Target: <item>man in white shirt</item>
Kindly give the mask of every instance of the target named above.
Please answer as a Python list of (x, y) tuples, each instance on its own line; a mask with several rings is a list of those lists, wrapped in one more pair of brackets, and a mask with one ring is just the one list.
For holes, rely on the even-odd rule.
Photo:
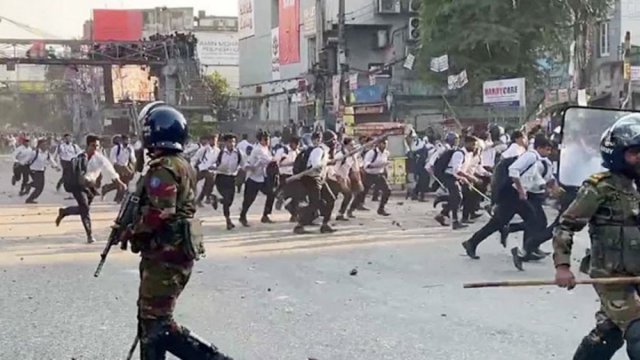
[(45, 168), (49, 165), (57, 169), (58, 168), (49, 152), (46, 139), (38, 139), (36, 148), (31, 151), (31, 158), (29, 162), (30, 175), (32, 180), (28, 185), (27, 194), (33, 187), (33, 191), (24, 202), (28, 204), (37, 204), (36, 200), (41, 194), (44, 188), (45, 180)]
[(259, 132), (257, 135), (258, 143), (253, 148), (247, 160), (245, 168), (248, 177), (245, 183), (244, 197), (239, 220), (242, 225), (246, 227), (250, 226), (246, 217), (249, 210), (256, 198), (260, 191), (266, 196), (266, 200), (261, 221), (263, 223), (273, 223), (269, 217), (272, 211), (275, 199), (274, 190), (267, 177), (267, 167), (274, 161), (271, 152), (269, 143), (270, 139), (268, 132)]
[(202, 207), (205, 199), (207, 203), (213, 202), (214, 208), (217, 208), (217, 200), (212, 194), (215, 183), (215, 176), (214, 172), (216, 159), (220, 151), (217, 146), (217, 137), (211, 136), (201, 138), (201, 147), (191, 159), (191, 163), (194, 167), (197, 173), (197, 183), (204, 179), (204, 183), (196, 201), (197, 206)]
[(94, 135), (88, 135), (86, 138), (86, 147), (85, 152), (78, 155), (72, 162), (78, 164), (77, 169), (79, 173), (74, 169), (74, 173), (69, 176), (64, 184), (66, 189), (70, 191), (78, 205), (59, 209), (55, 223), (57, 227), (66, 216), (73, 215), (79, 215), (86, 233), (87, 239), (87, 243), (93, 243), (95, 240), (92, 235), (92, 226), (90, 216), (90, 206), (97, 192), (96, 182), (101, 175), (105, 181), (114, 181), (119, 189), (125, 189), (126, 185), (120, 180), (119, 175), (113, 166), (105, 156), (100, 151), (100, 142), (98, 137)]
[(383, 140), (375, 147), (364, 154), (363, 167), (365, 175), (364, 180), (364, 191), (357, 195), (362, 203), (371, 187), (376, 188), (380, 191), (381, 195), (377, 213), (382, 216), (389, 216), (390, 214), (386, 211), (385, 207), (391, 194), (391, 190), (387, 179), (385, 176), (386, 169), (389, 163), (389, 153), (387, 149), (388, 140)]
[(27, 137), (21, 136), (19, 139), (19, 144), (13, 153), (12, 156), (14, 162), (13, 169), (12, 185), (14, 185), (21, 180), (21, 185), (19, 195), (22, 196), (28, 192), (28, 184), (30, 177), (29, 162), (31, 159), (31, 154), (30, 141)]
[(59, 161), (60, 166), (62, 170), (62, 175), (56, 186), (56, 191), (59, 191), (63, 183), (64, 176), (70, 169), (72, 159), (81, 152), (78, 146), (71, 141), (71, 135), (67, 133), (68, 134), (64, 134), (62, 141), (57, 145), (55, 155), (54, 157)]
[(227, 230), (231, 230), (236, 227), (231, 220), (230, 215), (230, 208), (233, 203), (235, 194), (235, 180), (239, 170), (244, 164), (246, 157), (236, 147), (236, 136), (232, 134), (227, 134), (222, 137), (224, 145), (220, 151), (216, 158), (216, 171), (215, 184), (217, 189), (221, 196), (221, 201), (223, 208), (223, 213), (225, 217)]
[(297, 213), (298, 205), (300, 198), (294, 191), (289, 191), (298, 187), (294, 185), (296, 182), (287, 185), (286, 179), (293, 175), (293, 165), (297, 156), (300, 152), (299, 146), (300, 144), (300, 139), (296, 136), (291, 136), (289, 140), (289, 145), (278, 146), (273, 159), (278, 163), (279, 169), (279, 187), (276, 193), (276, 202), (275, 206), (277, 210), (280, 210), (285, 200), (291, 197), (291, 200), (286, 208), (289, 212), (291, 216), (290, 221), (295, 221), (295, 217)]
[(359, 176), (353, 176), (357, 173), (359, 175), (360, 169), (358, 165), (356, 156), (352, 156), (346, 157), (346, 154), (356, 149), (355, 143), (352, 138), (346, 137), (343, 140), (343, 145), (341, 150), (335, 155), (336, 163), (334, 166), (334, 172), (336, 177), (336, 181), (341, 185), (341, 192), (343, 195), (343, 199), (336, 218), (337, 221), (348, 221), (348, 218), (354, 217), (351, 211), (345, 215), (354, 197), (354, 194), (359, 194), (358, 184), (353, 183), (359, 181)]
[[(121, 135), (114, 138), (114, 145), (110, 151), (110, 159), (122, 183), (127, 184), (130, 182), (134, 174), (135, 155), (133, 150), (129, 145), (129, 139), (127, 135)], [(114, 200), (116, 203), (120, 203), (123, 199), (125, 194), (125, 190), (118, 189), (115, 183), (103, 185), (101, 194), (103, 199), (111, 190), (117, 190)]]

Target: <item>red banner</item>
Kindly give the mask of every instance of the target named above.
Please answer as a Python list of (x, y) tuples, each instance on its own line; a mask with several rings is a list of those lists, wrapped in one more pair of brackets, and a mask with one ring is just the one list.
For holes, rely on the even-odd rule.
[(141, 10), (93, 10), (93, 36), (95, 41), (138, 41), (142, 39), (143, 25), (143, 15)]
[(279, 28), (280, 54), (280, 64), (285, 65), (287, 64), (300, 63), (300, 0), (279, 0)]

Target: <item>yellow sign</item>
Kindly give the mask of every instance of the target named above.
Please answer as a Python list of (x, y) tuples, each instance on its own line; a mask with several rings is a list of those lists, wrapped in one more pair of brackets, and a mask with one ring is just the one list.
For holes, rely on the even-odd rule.
[(628, 81), (631, 80), (631, 64), (627, 61), (625, 61), (624, 66), (624, 80)]
[(47, 83), (43, 81), (44, 82), (34, 81), (20, 81), (22, 82), (18, 82), (18, 88), (20, 93), (43, 93), (47, 91)]
[(404, 185), (407, 183), (406, 178), (407, 175), (406, 170), (406, 162), (407, 158), (405, 157), (396, 158), (390, 159), (392, 161), (388, 165), (387, 169), (388, 179), (391, 185)]

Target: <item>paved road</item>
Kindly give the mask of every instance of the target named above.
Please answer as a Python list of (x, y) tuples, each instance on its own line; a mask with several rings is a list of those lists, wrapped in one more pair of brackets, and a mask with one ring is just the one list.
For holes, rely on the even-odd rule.
[[(500, 247), (496, 235), (480, 248), (481, 261), (473, 261), (462, 255), (460, 244), (476, 227), (455, 233), (435, 225), (431, 204), (411, 203), (398, 198), (391, 201), (389, 218), (381, 218), (372, 213), (360, 213), (357, 220), (337, 225), (337, 234), (294, 236), (286, 215), (278, 211), (273, 218), (278, 224), (258, 225), (261, 202), (254, 205), (249, 219), (254, 227), (227, 232), (220, 214), (206, 208), (198, 214), (205, 220), (208, 257), (196, 264), (194, 275), (177, 308), (176, 319), (238, 359), (331, 360), (401, 359), (406, 360), (526, 359), (530, 360), (569, 359), (582, 336), (592, 327), (597, 300), (592, 289), (585, 287), (569, 292), (556, 288), (462, 290), (463, 282), (506, 279), (552, 278), (553, 270), (550, 261), (527, 265), (526, 272), (516, 272), (506, 251)], [(53, 223), (57, 207), (69, 201), (52, 189), (58, 174), (50, 171), (40, 205), (25, 205), (9, 185), (10, 164), (4, 160), (0, 165), (0, 281), (0, 359), (123, 359), (134, 336), (137, 286), (137, 256), (115, 250), (99, 279), (92, 277), (103, 242), (86, 246), (79, 219), (68, 219), (57, 229)], [(107, 202), (98, 202), (92, 209), (95, 227), (103, 239), (118, 208)], [(586, 236), (579, 234), (577, 255), (583, 252)], [(356, 267), (359, 273), (355, 276), (348, 274)], [(514, 236), (511, 245), (521, 241)], [(616, 359), (626, 358), (621, 351)]]

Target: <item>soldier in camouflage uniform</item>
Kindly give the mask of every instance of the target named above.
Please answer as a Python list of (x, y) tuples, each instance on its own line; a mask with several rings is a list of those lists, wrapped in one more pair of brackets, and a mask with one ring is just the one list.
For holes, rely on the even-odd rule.
[[(586, 272), (593, 278), (640, 276), (640, 232), (638, 218), (640, 211), (640, 194), (635, 184), (640, 178), (640, 115), (632, 114), (621, 118), (603, 134), (600, 147), (603, 165), (608, 171), (592, 175), (581, 187), (576, 198), (561, 217), (559, 225), (554, 234), (553, 243), (557, 285), (571, 289), (575, 286), (575, 278), (570, 268), (574, 232), (581, 231), (588, 223), (591, 242), (591, 253), (583, 261), (581, 271)], [(627, 341), (627, 352), (631, 360), (640, 360), (640, 305), (637, 286), (632, 285), (596, 285), (595, 289), (600, 299), (601, 307), (596, 316), (596, 326), (582, 341), (574, 356), (573, 360), (609, 360)]]
[(144, 146), (150, 153), (149, 169), (140, 181), (143, 188), (140, 201), (141, 219), (129, 235), (132, 251), (141, 253), (138, 310), (138, 327), (142, 360), (165, 360), (167, 351), (181, 359), (224, 360), (231, 359), (217, 351), (215, 346), (208, 344), (174, 321), (173, 314), (177, 299), (189, 280), (194, 263), (203, 252), (200, 222), (194, 219), (195, 208), (195, 171), (181, 154), (188, 135), (186, 120), (179, 111), (160, 103), (144, 110), (141, 116), (143, 123)]

